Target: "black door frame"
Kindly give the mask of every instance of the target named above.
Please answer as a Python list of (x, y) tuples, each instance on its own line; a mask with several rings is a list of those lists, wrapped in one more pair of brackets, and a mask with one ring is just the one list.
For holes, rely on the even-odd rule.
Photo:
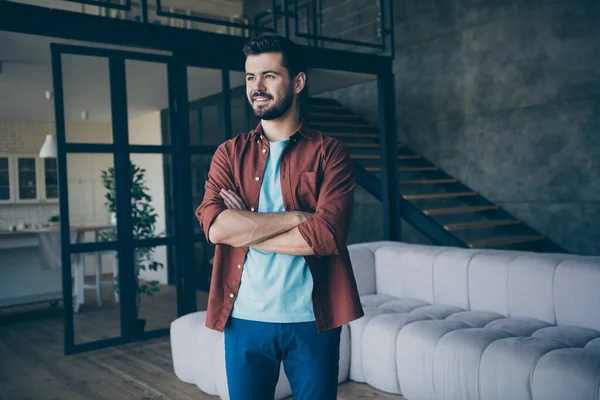
[[(137, 317), (135, 291), (134, 248), (167, 245), (174, 249), (175, 262), (169, 265), (169, 270), (173, 269), (177, 293), (177, 316), (196, 311), (196, 287), (193, 242), (193, 220), (187, 211), (192, 209), (190, 181), (190, 157), (194, 151), (190, 150), (187, 90), (187, 65), (176, 57), (91, 47), (52, 43), (51, 48), (52, 72), (55, 100), (58, 175), (59, 179), (59, 196), (62, 263), (64, 267), (62, 273), (64, 309), (64, 354), (73, 354), (135, 341), (145, 340), (168, 335), (169, 327), (140, 333), (134, 328)], [(67, 157), (68, 153), (110, 153), (114, 156), (117, 214), (117, 241), (70, 244), (69, 203), (67, 172)], [(120, 336), (83, 343), (75, 343), (74, 332), (71, 261), (72, 255), (100, 251), (118, 251), (118, 268), (120, 291)], [(107, 58), (109, 65), (110, 90), (113, 144), (73, 143), (66, 142), (62, 63), (62, 56), (66, 54)], [(170, 126), (170, 143), (161, 145), (133, 145), (129, 143), (125, 65), (126, 59), (162, 63), (167, 65)], [(174, 224), (167, 236), (149, 239), (134, 239), (132, 233), (129, 162), (131, 154), (154, 154), (171, 155), (171, 182), (173, 195)], [(211, 150), (200, 148), (203, 154)]]

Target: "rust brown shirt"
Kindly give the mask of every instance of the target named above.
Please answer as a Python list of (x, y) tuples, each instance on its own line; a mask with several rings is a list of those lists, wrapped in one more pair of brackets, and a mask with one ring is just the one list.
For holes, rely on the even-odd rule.
[[(355, 182), (353, 164), (348, 151), (339, 140), (324, 135), (301, 122), (298, 130), (291, 138), (281, 157), (280, 166), (280, 176), (283, 200), (286, 211), (301, 211), (314, 213), (313, 217), (298, 226), (299, 232), (313, 251), (314, 255), (304, 257), (313, 277), (313, 309), (319, 331), (333, 329), (364, 315), (360, 301), (346, 243), (353, 207)], [(227, 208), (219, 194), (220, 189), (231, 189), (240, 196), (251, 211), (257, 210), (263, 173), (268, 157), (269, 144), (259, 124), (255, 130), (229, 140), (219, 146), (213, 157), (205, 187), (204, 199), (195, 212), (208, 241), (209, 228), (219, 214)], [(229, 317), (241, 283), (242, 271), (248, 248), (217, 244), (215, 252), (206, 322), (208, 328), (223, 331)]]

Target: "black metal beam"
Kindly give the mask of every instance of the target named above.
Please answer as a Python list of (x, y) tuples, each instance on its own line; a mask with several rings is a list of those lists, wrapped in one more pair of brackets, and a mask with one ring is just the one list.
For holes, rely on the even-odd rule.
[(231, 100), (230, 77), (230, 70), (221, 70), (222, 78), (222, 85), (221, 100), (219, 107), (221, 111), (220, 115), (221, 119), (221, 124), (223, 132), (223, 137), (227, 139), (231, 138), (233, 134), (232, 129)]
[(62, 276), (62, 281), (64, 312), (64, 354), (66, 355), (74, 353), (74, 327), (73, 314), (72, 277), (72, 259), (69, 245), (71, 241), (70, 234), (70, 219), (68, 201), (67, 154), (65, 147), (66, 138), (65, 129), (65, 118), (64, 109), (61, 54), (56, 50), (55, 46), (51, 46), (51, 55), (53, 86), (55, 99), (55, 123), (57, 146), (57, 166), (58, 174), (61, 252)]
[(398, 140), (396, 135), (395, 112), (395, 86), (394, 75), (390, 72), (378, 75), (378, 98), (379, 120), (383, 178), (382, 194), (383, 198), (384, 226), (385, 238), (388, 240), (399, 241), (401, 238), (401, 198), (399, 194), (398, 164), (397, 147)]
[[(165, 26), (147, 23), (143, 24), (130, 21), (28, 5), (12, 2), (0, 1), (0, 30), (47, 36), (75, 40), (166, 51), (175, 53), (185, 64), (244, 71), (244, 57), (241, 51), (246, 38), (242, 37)], [(389, 70), (392, 61), (389, 57), (378, 55), (357, 53), (348, 51), (302, 46), (309, 67), (375, 74)]]
[(116, 146), (114, 157), (116, 204), (118, 263), (118, 276), (120, 299), (120, 314), (121, 334), (124, 339), (132, 339), (136, 337), (136, 323), (137, 317), (136, 296), (137, 290), (134, 251), (132, 229), (132, 213), (131, 194), (132, 180), (130, 156), (127, 150), (129, 143), (128, 120), (128, 112), (126, 92), (125, 58), (119, 56), (109, 57), (109, 69), (112, 125), (113, 129), (113, 142)]
[(168, 67), (169, 93), (169, 108), (171, 112), (171, 131), (178, 133), (173, 136), (174, 154), (178, 155), (173, 160), (173, 192), (175, 208), (175, 237), (177, 238), (175, 259), (177, 268), (175, 274), (177, 285), (177, 311), (178, 317), (196, 311), (197, 307), (196, 300), (196, 271), (194, 245), (192, 239), (194, 231), (193, 225), (194, 219), (192, 199), (191, 177), (192, 171), (191, 162), (187, 72), (186, 64), (174, 60)]

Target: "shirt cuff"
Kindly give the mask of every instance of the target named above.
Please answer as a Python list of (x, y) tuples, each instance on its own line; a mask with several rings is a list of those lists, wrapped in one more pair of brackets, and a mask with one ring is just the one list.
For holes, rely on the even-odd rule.
[(219, 214), (227, 209), (226, 205), (218, 204), (213, 204), (206, 208), (200, 213), (198, 213), (198, 218), (200, 222), (202, 228), (204, 232), (208, 243), (214, 245), (215, 243), (211, 242), (209, 236), (209, 232), (210, 228)]
[(313, 251), (314, 255), (318, 258), (330, 255), (338, 255), (339, 251), (334, 235), (324, 221), (315, 216), (301, 223), (298, 227), (299, 232), (308, 245)]

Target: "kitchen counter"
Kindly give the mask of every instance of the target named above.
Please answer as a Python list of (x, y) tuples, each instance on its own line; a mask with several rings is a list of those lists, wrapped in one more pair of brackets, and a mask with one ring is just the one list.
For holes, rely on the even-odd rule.
[[(51, 231), (60, 232), (58, 227), (47, 228), (20, 230), (13, 232), (6, 230), (0, 231), (0, 307), (4, 307), (43, 301), (49, 301), (53, 302), (62, 299), (62, 271), (61, 267), (43, 268), (42, 263), (42, 254), (38, 233)], [(94, 237), (84, 242), (97, 240), (97, 233), (103, 230), (111, 229), (113, 225), (99, 225), (95, 226), (71, 226), (71, 232), (95, 232)], [(80, 273), (80, 288), (77, 292), (83, 291), (83, 267), (74, 269)], [(82, 299), (84, 294), (78, 293)]]

